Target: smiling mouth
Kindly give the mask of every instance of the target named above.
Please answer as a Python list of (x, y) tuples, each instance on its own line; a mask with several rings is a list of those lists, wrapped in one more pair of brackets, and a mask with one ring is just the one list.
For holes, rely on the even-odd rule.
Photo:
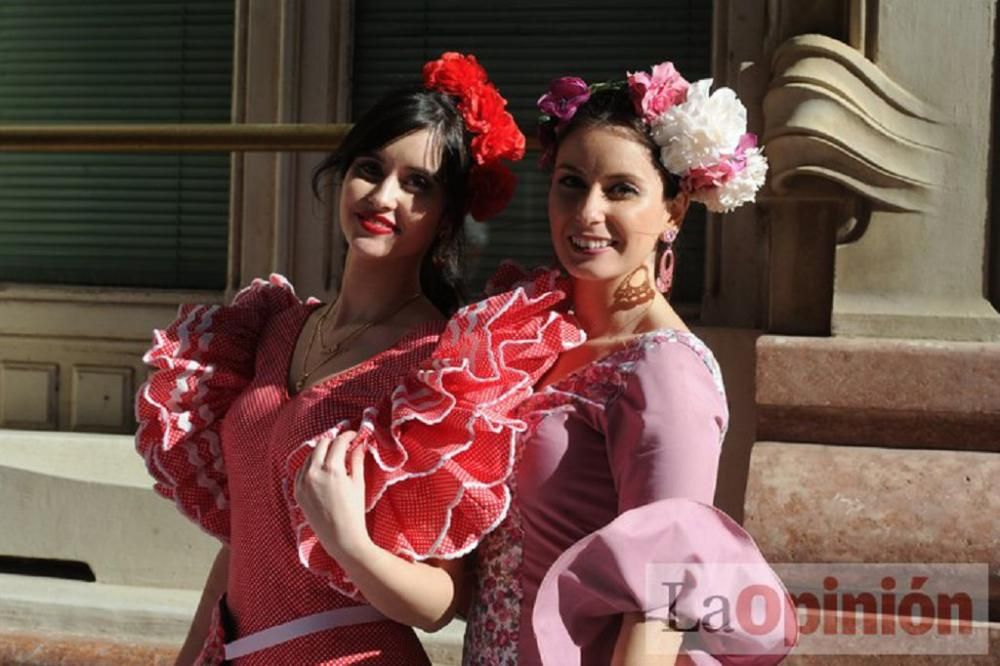
[(398, 233), (398, 227), (390, 220), (384, 216), (376, 215), (372, 215), (358, 214), (359, 224), (368, 232), (375, 235), (386, 235)]
[(617, 242), (611, 239), (586, 237), (575, 235), (568, 236), (571, 246), (579, 251), (589, 253), (597, 253), (611, 248), (616, 246)]

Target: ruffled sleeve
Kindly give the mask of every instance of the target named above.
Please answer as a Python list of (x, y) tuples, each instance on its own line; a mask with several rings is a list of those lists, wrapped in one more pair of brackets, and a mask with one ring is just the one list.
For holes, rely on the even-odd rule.
[[(408, 560), (460, 557), (472, 551), (483, 536), (503, 521), (511, 501), (506, 482), (512, 472), (516, 438), (527, 426), (513, 415), (515, 407), (532, 393), (534, 384), (555, 361), (559, 353), (584, 342), (583, 331), (557, 309), (566, 297), (554, 273), (546, 272), (534, 280), (461, 309), (450, 319), (433, 354), (378, 405), (365, 411), (361, 424), (342, 424), (320, 436), (330, 438), (349, 425), (360, 430), (355, 444), (367, 447), (365, 467), (368, 530), (376, 544)], [(343, 593), (360, 599), (359, 592), (320, 544), (291, 493), (294, 476), (320, 438), (300, 445), (287, 460), (286, 493), (303, 565)]]
[[(677, 629), (685, 631), (685, 653), (696, 664), (767, 664), (779, 662), (794, 643), (797, 634), (795, 614), (782, 583), (763, 558), (750, 536), (728, 516), (712, 506), (720, 451), (729, 418), (720, 371), (709, 350), (692, 334), (676, 331), (658, 331), (646, 338), (641, 355), (624, 365), (625, 385), (607, 409), (605, 428), (609, 462), (618, 498), (618, 518), (565, 550), (546, 573), (539, 588), (531, 617), (542, 665), (568, 664), (566, 654), (583, 654), (585, 663), (596, 663), (611, 656), (593, 653), (613, 647), (618, 615), (641, 611), (650, 619), (675, 620)], [(766, 617), (749, 616), (748, 601), (766, 608)]]
[(780, 662), (794, 645), (798, 634), (795, 609), (782, 583), (760, 553), (750, 536), (728, 516), (711, 506), (686, 498), (669, 498), (627, 511), (603, 528), (589, 535), (566, 550), (549, 569), (538, 590), (532, 620), (542, 665), (572, 666), (566, 656), (587, 651), (595, 637), (605, 637), (612, 620), (623, 613), (642, 612), (650, 619), (673, 620), (675, 629), (685, 632), (683, 652), (696, 664), (772, 664)]
[[(569, 287), (569, 281), (557, 270), (552, 267), (542, 266), (527, 269), (517, 262), (507, 259), (501, 262), (496, 271), (487, 281), (484, 287), (484, 294), (489, 297), (519, 288), (534, 291), (560, 291), (565, 292)], [(565, 298), (553, 306), (565, 314), (569, 309), (570, 305), (569, 298)]]
[(183, 305), (173, 323), (163, 330), (153, 330), (153, 347), (142, 358), (154, 370), (139, 390), (136, 400), (136, 447), (155, 481), (154, 491), (175, 503), (180, 511), (210, 534), (228, 542), (229, 536), (228, 493), (225, 468), (220, 441), (220, 426), (229, 407), (253, 378), (258, 339), (267, 321), (278, 312), (299, 303), (290, 284), (280, 275), (272, 275), (268, 281), (257, 280), (237, 294), (231, 305)]

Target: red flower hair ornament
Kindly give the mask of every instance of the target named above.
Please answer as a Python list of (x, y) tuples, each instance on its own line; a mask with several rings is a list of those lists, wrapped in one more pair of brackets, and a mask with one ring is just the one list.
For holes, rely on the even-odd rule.
[(525, 153), (525, 137), (506, 108), (507, 102), (492, 83), (488, 81), (487, 73), (472, 55), (447, 52), (438, 59), (425, 64), (423, 68), (423, 81), (426, 88), (447, 94), (459, 100), (457, 107), (469, 132), (474, 135), (471, 142), (471, 151), (475, 163), (470, 170), (467, 210), (478, 222), (486, 221), (502, 212), (513, 196), (516, 185), (516, 175), (501, 160), (515, 161), (523, 158)]

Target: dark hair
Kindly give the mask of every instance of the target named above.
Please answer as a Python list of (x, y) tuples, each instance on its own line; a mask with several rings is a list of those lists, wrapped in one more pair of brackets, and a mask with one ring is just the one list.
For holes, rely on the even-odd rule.
[(680, 192), (678, 178), (666, 170), (659, 158), (660, 147), (654, 142), (642, 118), (637, 115), (627, 87), (623, 85), (600, 89), (593, 92), (587, 101), (578, 107), (574, 115), (569, 122), (555, 134), (555, 142), (552, 147), (553, 158), (558, 149), (560, 143), (577, 129), (610, 125), (625, 128), (641, 143), (648, 147), (650, 159), (663, 181), (664, 197), (670, 200)]
[(393, 91), (384, 96), (358, 120), (336, 150), (325, 158), (315, 169), (312, 180), (313, 191), (319, 196), (321, 181), (329, 172), (342, 181), (355, 160), (360, 156), (372, 153), (394, 140), (418, 130), (429, 129), (433, 135), (433, 143), (441, 152), (441, 165), (437, 175), (444, 188), (444, 209), (437, 235), (425, 255), (420, 270), (420, 285), (427, 298), (445, 315), (451, 315), (464, 301), (462, 280), (464, 245), (464, 215), (466, 208), (468, 174), (472, 163), (467, 132), (461, 115), (451, 97), (442, 93), (420, 87)]

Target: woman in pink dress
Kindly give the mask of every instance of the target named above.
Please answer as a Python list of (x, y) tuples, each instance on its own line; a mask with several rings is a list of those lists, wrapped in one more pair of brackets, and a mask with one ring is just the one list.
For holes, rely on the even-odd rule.
[[(728, 414), (720, 370), (711, 352), (686, 326), (664, 297), (671, 284), (672, 244), (691, 200), (721, 213), (752, 199), (765, 178), (766, 162), (746, 128), (746, 111), (728, 88), (709, 94), (710, 80), (688, 84), (668, 62), (647, 73), (630, 74), (627, 81), (589, 85), (577, 78), (558, 79), (540, 100), (544, 158), (552, 168), (549, 210), (552, 244), (567, 278), (568, 306), (587, 336), (586, 342), (564, 353), (512, 415), (527, 424), (517, 443), (517, 463), (510, 482), (515, 495), (506, 520), (478, 547), (478, 591), (468, 619), (464, 663), (488, 665), (658, 664), (681, 663), (776, 663), (796, 640), (795, 617), (783, 587), (741, 527), (711, 505)], [(511, 272), (495, 278), (501, 288), (512, 284)]]
[[(382, 403), (429, 358), (459, 297), (462, 220), (467, 212), (482, 220), (498, 213), (510, 198), (514, 179), (500, 160), (520, 159), (525, 141), (475, 58), (450, 53), (424, 66), (424, 87), (389, 94), (355, 125), (337, 151), (319, 168), (339, 178), (339, 221), (349, 247), (338, 300), (328, 305), (298, 300), (290, 284), (278, 275), (242, 290), (229, 306), (183, 306), (171, 326), (154, 332), (154, 345), (143, 359), (156, 371), (138, 393), (136, 444), (156, 482), (155, 490), (223, 544), (210, 573), (200, 605), (177, 663), (218, 663), (226, 659), (239, 664), (420, 664), (428, 662), (411, 626), (434, 630), (450, 619), (462, 578), (460, 556), (499, 518), (509, 500), (489, 476), (502, 473), (414, 440), (375, 442), (363, 468), (370, 494), (350, 498), (350, 484), (333, 485), (345, 498), (364, 503), (371, 538), (336, 527), (319, 538), (304, 524), (318, 490), (331, 490), (328, 479), (345, 477), (345, 453), (321, 436), (342, 421), (360, 427), (366, 409)], [(483, 479), (474, 504), (457, 501), (466, 486)], [(390, 400), (380, 417), (395, 419), (403, 408)], [(400, 519), (398, 506), (420, 506)]]

